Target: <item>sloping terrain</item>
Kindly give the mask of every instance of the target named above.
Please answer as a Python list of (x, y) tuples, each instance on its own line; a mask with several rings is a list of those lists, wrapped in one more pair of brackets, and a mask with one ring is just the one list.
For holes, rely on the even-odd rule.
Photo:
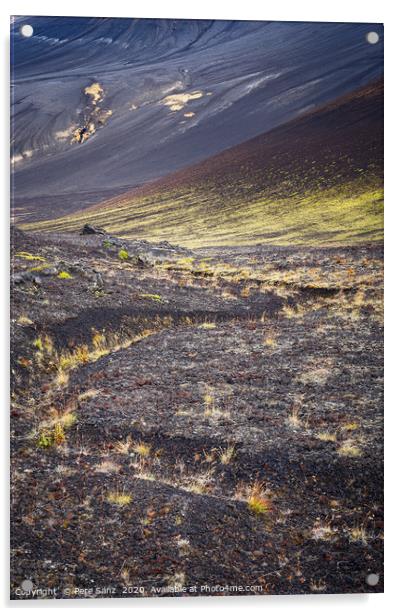
[(80, 228), (84, 222), (96, 223), (119, 236), (144, 238), (155, 241), (169, 240), (191, 247), (219, 245), (270, 243), (279, 245), (294, 244), (321, 245), (351, 244), (382, 239), (383, 231), (383, 83), (379, 81), (320, 109), (306, 114), (274, 130), (168, 177), (79, 213), (55, 220), (27, 225), (25, 229), (66, 231)]
[[(378, 24), (303, 23), (195, 20), (87, 18), (27, 16), (14, 19), (11, 28), (11, 91), (13, 187), (13, 209), (17, 221), (40, 220), (70, 213), (199, 161), (282, 124), (305, 110), (328, 102), (382, 75), (383, 53), (383, 27)], [(381, 37), (378, 45), (369, 45), (364, 37), (373, 28)], [(25, 39), (19, 32), (23, 22), (33, 25), (33, 36)]]
[[(381, 592), (383, 588), (382, 551), (382, 246), (376, 243), (357, 247), (315, 249), (300, 247), (231, 247), (189, 251), (172, 245), (122, 240), (109, 235), (25, 233), (13, 230), (12, 323), (13, 329), (11, 439), (12, 531), (11, 598), (164, 596), (168, 595)], [(368, 585), (368, 574), (377, 575), (376, 584)]]

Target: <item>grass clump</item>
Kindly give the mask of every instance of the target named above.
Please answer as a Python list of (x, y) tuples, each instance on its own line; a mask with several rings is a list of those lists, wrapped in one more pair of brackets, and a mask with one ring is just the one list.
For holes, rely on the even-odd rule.
[(30, 272), (39, 272), (51, 267), (49, 263), (45, 262), (40, 265), (38, 265), (29, 269)]
[(120, 260), (124, 261), (129, 259), (129, 254), (126, 249), (120, 249), (118, 253), (118, 256)]
[(73, 412), (68, 412), (63, 414), (60, 419), (60, 424), (63, 428), (68, 429), (75, 425), (77, 421), (77, 415)]
[(264, 484), (258, 481), (256, 481), (250, 488), (249, 495), (247, 499), (247, 503), (249, 510), (253, 513), (257, 515), (265, 515), (270, 511), (271, 507), (271, 502), (267, 495), (267, 492)]
[(328, 524), (322, 524), (318, 522), (314, 526), (311, 531), (311, 536), (313, 540), (318, 541), (329, 541), (333, 539), (335, 534), (335, 530)]
[(151, 446), (141, 441), (133, 446), (132, 448), (135, 453), (136, 453), (141, 457), (147, 457), (150, 455), (151, 451)]
[(205, 322), (201, 324), (198, 327), (202, 329), (209, 330), (214, 329), (216, 328), (216, 324), (213, 322)]
[(348, 530), (348, 533), (350, 542), (358, 543), (362, 543), (363, 545), (367, 545), (368, 543), (369, 538), (370, 538), (366, 529), (364, 526), (358, 526)]
[(20, 325), (25, 326), (32, 325), (33, 323), (33, 322), (30, 318), (25, 315), (22, 315), (18, 317), (17, 322)]
[(126, 493), (117, 491), (113, 491), (115, 492), (110, 492), (107, 496), (107, 502), (113, 505), (115, 505), (119, 507), (123, 507), (130, 504), (132, 501), (132, 496)]
[(60, 279), (71, 279), (72, 277), (72, 276), (69, 272), (63, 271), (61, 271), (58, 275), (57, 277)]
[(61, 422), (59, 422), (54, 426), (53, 435), (54, 444), (59, 446), (60, 445), (64, 444), (64, 443), (66, 439), (64, 428)]
[(161, 303), (163, 301), (161, 296), (157, 294), (153, 294), (143, 293), (138, 296), (144, 299), (148, 299)]
[(220, 448), (219, 451), (219, 459), (222, 465), (229, 465), (235, 456), (235, 446), (231, 445), (224, 448), (226, 449)]
[(297, 429), (301, 427), (302, 425), (302, 421), (300, 415), (300, 406), (298, 403), (294, 403), (292, 407), (286, 421), (293, 429)]
[(336, 433), (330, 432), (320, 432), (315, 436), (320, 440), (326, 442), (335, 442), (337, 439)]
[(34, 348), (41, 352), (43, 352), (44, 348), (42, 339), (40, 338), (36, 338), (33, 342), (33, 344)]
[(65, 430), (61, 422), (57, 422), (52, 429), (47, 428), (43, 429), (40, 433), (37, 442), (37, 447), (45, 449), (49, 448), (52, 446), (60, 446), (64, 444), (66, 440)]
[(15, 256), (18, 257), (22, 258), (29, 261), (40, 261), (45, 262), (45, 258), (39, 255), (34, 255), (26, 251), (16, 252)]
[(359, 457), (362, 455), (362, 451), (358, 445), (351, 440), (347, 440), (339, 447), (337, 451), (340, 456), (345, 457), (353, 457), (351, 458)]
[(66, 430), (70, 429), (77, 421), (77, 415), (71, 410), (67, 411), (61, 414), (53, 408), (53, 418), (45, 422), (42, 422), (42, 429), (39, 434), (37, 445), (40, 448), (47, 448), (53, 446), (62, 446), (66, 441)]
[(53, 443), (52, 436), (48, 431), (42, 431), (39, 436), (38, 440), (37, 441), (37, 446), (40, 448), (46, 448), (50, 447)]

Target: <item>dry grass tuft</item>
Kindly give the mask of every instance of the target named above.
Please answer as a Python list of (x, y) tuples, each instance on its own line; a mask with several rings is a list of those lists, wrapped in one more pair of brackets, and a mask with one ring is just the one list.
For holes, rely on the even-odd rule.
[(125, 441), (119, 441), (115, 444), (114, 449), (117, 453), (126, 455), (130, 453), (131, 449), (132, 449), (133, 443), (131, 436), (129, 435), (126, 439)]
[(106, 499), (108, 503), (115, 505), (119, 507), (123, 507), (130, 504), (132, 501), (132, 496), (126, 493), (122, 492), (115, 491), (108, 494)]
[(310, 590), (311, 592), (322, 593), (326, 592), (327, 588), (327, 587), (326, 583), (322, 580), (311, 580), (310, 585)]
[(20, 325), (25, 326), (32, 325), (33, 323), (33, 322), (30, 318), (25, 315), (22, 315), (18, 317), (17, 322)]
[(234, 445), (230, 445), (225, 448), (226, 449), (221, 448), (218, 450), (219, 454), (219, 459), (221, 463), (221, 464), (226, 465), (230, 464), (235, 456), (236, 451)]
[(257, 515), (265, 515), (270, 511), (272, 507), (271, 494), (269, 490), (263, 482), (257, 480), (253, 483), (249, 485), (243, 484), (239, 484), (234, 496), (234, 499), (246, 502), (248, 507), (251, 512)]
[(294, 429), (299, 429), (302, 425), (302, 421), (300, 417), (300, 410), (301, 406), (300, 403), (300, 399), (296, 399), (293, 403), (290, 411), (286, 420), (289, 425)]
[(339, 447), (337, 451), (340, 456), (347, 457), (351, 457), (353, 458), (362, 456), (362, 450), (354, 441), (349, 439), (349, 440), (344, 441), (344, 443)]
[(118, 473), (121, 467), (113, 462), (112, 460), (103, 460), (101, 463), (95, 466), (94, 471), (97, 473), (109, 474)]
[(98, 395), (99, 394), (99, 390), (94, 389), (90, 389), (86, 391), (81, 393), (78, 397), (78, 401), (83, 401), (92, 399)]
[(320, 432), (316, 434), (316, 437), (320, 440), (326, 442), (334, 442), (337, 440), (337, 436), (336, 433), (328, 432)]
[(266, 336), (263, 341), (263, 344), (268, 347), (271, 348), (275, 348), (277, 345), (276, 339), (271, 336)]
[(216, 324), (213, 322), (204, 322), (198, 326), (198, 328), (207, 330), (214, 329), (216, 328)]
[(316, 541), (329, 541), (333, 539), (335, 535), (335, 530), (328, 524), (324, 524), (316, 523), (311, 531), (311, 537)]
[(271, 507), (271, 501), (268, 496), (268, 492), (264, 484), (257, 481), (251, 486), (250, 493), (247, 500), (249, 510), (257, 515), (265, 515), (270, 511)]
[(347, 530), (348, 533), (350, 542), (358, 543), (362, 543), (363, 545), (367, 545), (370, 538), (370, 536), (364, 526), (358, 526)]
[(151, 452), (151, 446), (141, 441), (132, 446), (132, 450), (136, 453), (141, 457), (149, 457)]

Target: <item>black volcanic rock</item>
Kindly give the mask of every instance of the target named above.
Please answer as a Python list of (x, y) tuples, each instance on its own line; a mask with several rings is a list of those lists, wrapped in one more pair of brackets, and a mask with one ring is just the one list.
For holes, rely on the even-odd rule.
[(103, 229), (93, 226), (94, 225), (85, 224), (83, 228), (82, 227), (81, 235), (89, 235), (98, 234), (105, 235), (106, 231)]

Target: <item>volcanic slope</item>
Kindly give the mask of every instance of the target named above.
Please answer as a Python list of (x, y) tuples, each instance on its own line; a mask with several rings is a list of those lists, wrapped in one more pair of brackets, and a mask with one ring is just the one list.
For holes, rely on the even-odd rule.
[(383, 83), (379, 80), (319, 109), (314, 109), (282, 126), (162, 179), (73, 215), (49, 221), (25, 225), (25, 229), (68, 231), (78, 229), (84, 221), (103, 226), (110, 232), (126, 238), (139, 237), (154, 241), (169, 240), (192, 248), (204, 246), (247, 245), (258, 243), (324, 245), (348, 245), (382, 240), (383, 229)]
[[(383, 72), (383, 29), (381, 24), (308, 23), (202, 20), (134, 19), (29, 16), (33, 37), (23, 37), (19, 30), (28, 15), (11, 20), (11, 161), (13, 174), (12, 207), (16, 224), (32, 222), (70, 214), (195, 164), (287, 122), (312, 105), (321, 106), (380, 77)], [(365, 37), (373, 29), (380, 37), (379, 45), (369, 45)]]

